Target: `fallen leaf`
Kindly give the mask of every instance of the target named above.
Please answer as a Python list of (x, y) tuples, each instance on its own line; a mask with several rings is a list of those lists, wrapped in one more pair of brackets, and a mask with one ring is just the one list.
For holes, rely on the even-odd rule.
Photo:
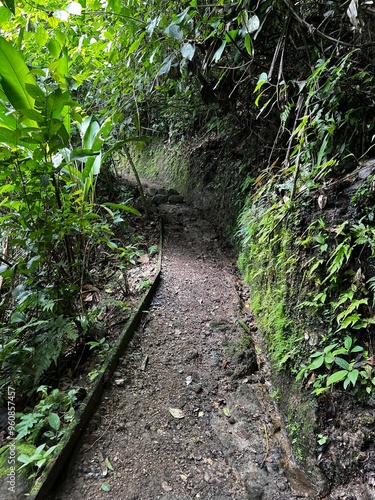
[(98, 288), (94, 286), (89, 284), (86, 284), (81, 287), (85, 290), (94, 292), (98, 292), (99, 294), (99, 290)]
[(147, 355), (143, 358), (140, 368), (141, 371), (145, 371), (148, 361), (148, 355)]
[(144, 255), (139, 256), (138, 261), (139, 263), (143, 264), (147, 264), (149, 261), (149, 256), (146, 254), (142, 254)]
[(188, 477), (184, 474), (180, 474), (180, 478), (185, 482), (187, 481)]
[(172, 416), (177, 419), (181, 419), (185, 416), (181, 409), (175, 408), (169, 408), (169, 411)]
[(105, 464), (109, 470), (113, 471), (114, 469), (108, 458), (108, 456), (105, 460)]
[(167, 482), (163, 481), (162, 482), (162, 487), (165, 492), (169, 492), (174, 490), (173, 489)]
[(320, 195), (318, 198), (318, 205), (321, 210), (326, 206), (327, 202), (327, 196), (323, 195)]
[(199, 411), (198, 416), (199, 417), (203, 417), (204, 416), (204, 412), (203, 411)]
[[(102, 477), (106, 477), (108, 474), (108, 469), (104, 459), (103, 453), (100, 451), (99, 450), (98, 455), (102, 471)], [(105, 484), (107, 483), (102, 483)]]
[(218, 409), (220, 405), (218, 402), (213, 402), (212, 405), (213, 408)]
[(231, 412), (229, 408), (228, 407), (224, 407), (223, 410), (224, 414), (228, 417), (230, 417), (231, 416)]
[(110, 484), (105, 482), (101, 484), (101, 489), (106, 492), (110, 492), (111, 491), (111, 487)]

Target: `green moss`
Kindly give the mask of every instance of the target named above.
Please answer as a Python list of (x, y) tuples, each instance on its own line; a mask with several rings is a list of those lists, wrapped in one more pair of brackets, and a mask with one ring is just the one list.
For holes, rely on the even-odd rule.
[[(17, 460), (17, 456), (24, 453), (33, 455), (36, 446), (22, 442), (13, 442), (12, 444), (4, 446), (0, 449), (0, 491), (7, 491), (9, 495), (8, 499), (18, 498), (22, 498), (30, 488), (32, 483), (28, 476), (27, 470), (19, 468), (20, 464)], [(15, 451), (13, 448), (13, 443), (15, 447)]]
[[(155, 139), (146, 149), (140, 151), (135, 148), (132, 149), (131, 153), (138, 172), (140, 176), (149, 180), (162, 184), (164, 187), (176, 189), (180, 193), (185, 194), (187, 189), (189, 176), (188, 163), (187, 157), (184, 153), (181, 143), (177, 144), (171, 144), (166, 147), (163, 141)], [(123, 167), (128, 168), (124, 160)]]

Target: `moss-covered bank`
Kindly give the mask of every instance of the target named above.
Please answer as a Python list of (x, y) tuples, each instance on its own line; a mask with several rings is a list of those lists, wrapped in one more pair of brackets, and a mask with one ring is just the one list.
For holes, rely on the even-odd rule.
[(155, 139), (143, 151), (139, 151), (134, 148), (132, 152), (139, 174), (145, 178), (161, 184), (165, 187), (175, 189), (182, 194), (187, 201), (203, 211), (207, 217), (211, 220), (226, 240), (234, 243), (238, 217), (243, 205), (242, 189), (249, 167), (250, 155), (245, 144), (246, 138), (241, 139), (234, 143), (232, 137), (224, 135), (220, 137), (212, 134), (175, 143), (165, 142), (161, 139)]

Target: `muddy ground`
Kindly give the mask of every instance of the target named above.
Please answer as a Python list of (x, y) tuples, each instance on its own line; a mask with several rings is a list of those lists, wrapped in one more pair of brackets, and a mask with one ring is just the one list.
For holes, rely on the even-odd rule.
[(256, 334), (250, 312), (243, 307), (246, 291), (237, 274), (233, 260), (223, 251), (213, 227), (196, 211), (184, 204), (159, 206), (164, 226), (164, 241), (161, 283), (150, 308), (125, 356), (121, 361), (96, 413), (85, 432), (75, 454), (48, 500), (107, 499), (141, 500), (155, 499), (184, 500), (196, 498), (221, 500), (228, 499), (272, 499), (291, 500), (299, 498), (360, 499), (372, 498), (368, 490), (361, 490), (358, 485), (328, 494), (328, 483), (318, 473), (313, 484), (296, 465), (287, 439), (283, 421), (276, 408), (264, 350)]

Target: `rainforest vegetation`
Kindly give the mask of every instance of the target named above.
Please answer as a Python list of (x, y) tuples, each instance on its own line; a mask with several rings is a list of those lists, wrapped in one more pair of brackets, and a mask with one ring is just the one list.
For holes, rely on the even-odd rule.
[[(374, 195), (375, 73), (374, 5), (372, 1), (246, 0), (209, 2), (196, 0), (177, 2), (169, 0), (138, 1), (128, 0), (33, 1), (1, 0), (0, 11), (0, 343), (2, 407), (17, 393), (18, 437), (35, 447), (20, 456), (21, 463), (35, 474), (45, 464), (66, 424), (73, 419), (78, 392), (65, 392), (52, 381), (61, 376), (68, 358), (87, 348), (103, 349), (105, 339), (91, 337), (100, 319), (100, 308), (89, 307), (84, 298), (89, 286), (95, 286), (95, 262), (104, 253), (124, 269), (137, 253), (139, 237), (119, 245), (115, 228), (125, 229), (130, 221), (147, 215), (141, 202), (134, 206), (135, 195), (113, 188), (120, 163), (127, 161), (143, 170), (158, 155), (173, 150), (173, 172), (163, 172), (188, 198), (191, 187), (213, 197), (226, 215), (224, 232), (236, 244), (240, 268), (250, 287), (252, 307), (268, 346), (275, 371), (284, 370), (317, 397), (336, 386), (362, 397), (370, 397), (375, 387), (374, 365), (375, 215)], [(197, 172), (194, 166), (177, 162), (183, 151), (202, 168)], [(225, 173), (219, 177), (217, 151), (224, 151)], [(36, 411), (27, 411), (35, 403)]]

